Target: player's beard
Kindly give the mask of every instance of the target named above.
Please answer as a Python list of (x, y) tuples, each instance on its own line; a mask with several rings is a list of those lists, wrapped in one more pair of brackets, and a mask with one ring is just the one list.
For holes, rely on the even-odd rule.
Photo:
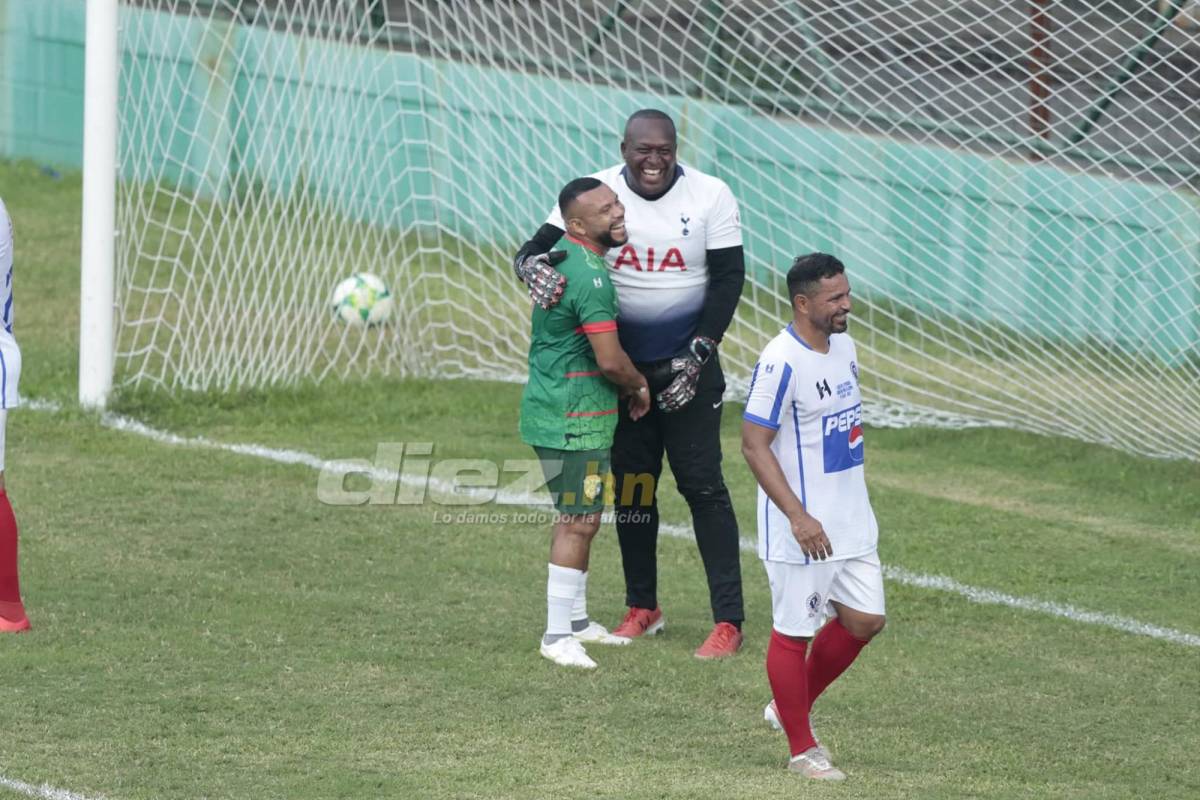
[(597, 242), (602, 246), (609, 249), (623, 245), (628, 242), (628, 238), (627, 234), (623, 239), (618, 240), (613, 234), (611, 230), (607, 230), (597, 237)]
[(848, 328), (848, 314), (844, 316), (831, 315), (826, 319), (824, 324), (818, 328), (827, 336), (837, 333), (844, 333)]

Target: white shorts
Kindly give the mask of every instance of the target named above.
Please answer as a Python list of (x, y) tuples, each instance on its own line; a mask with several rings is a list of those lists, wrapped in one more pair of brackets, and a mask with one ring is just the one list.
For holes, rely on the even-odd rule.
[(856, 611), (881, 616), (885, 614), (884, 594), (881, 564), (876, 551), (861, 557), (841, 560), (817, 561), (806, 564), (764, 561), (772, 596), (773, 628), (786, 636), (812, 637), (828, 618), (836, 614), (830, 602), (835, 601)]
[(7, 409), (14, 408), (19, 404), (18, 395), (18, 385), (22, 363), (20, 350), (14, 338), (4, 328), (0, 328), (0, 472), (3, 472), (5, 463), (6, 427)]
[(9, 409), (17, 407), (19, 403), (18, 388), (22, 362), (20, 350), (14, 338), (4, 328), (0, 326), (0, 409)]

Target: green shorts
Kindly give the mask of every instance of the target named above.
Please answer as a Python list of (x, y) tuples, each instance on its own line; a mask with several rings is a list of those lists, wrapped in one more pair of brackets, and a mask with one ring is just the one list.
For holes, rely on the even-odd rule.
[(598, 513), (603, 510), (605, 503), (606, 486), (610, 481), (610, 449), (571, 451), (534, 446), (544, 474), (556, 508), (560, 513), (575, 515)]

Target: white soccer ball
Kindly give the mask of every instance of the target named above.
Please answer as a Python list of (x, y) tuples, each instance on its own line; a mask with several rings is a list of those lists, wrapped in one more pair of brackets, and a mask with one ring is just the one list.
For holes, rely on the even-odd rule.
[(335, 316), (347, 323), (358, 326), (376, 325), (386, 322), (392, 314), (394, 300), (386, 284), (378, 277), (369, 273), (357, 273), (339, 282), (335, 288), (332, 297), (332, 306)]

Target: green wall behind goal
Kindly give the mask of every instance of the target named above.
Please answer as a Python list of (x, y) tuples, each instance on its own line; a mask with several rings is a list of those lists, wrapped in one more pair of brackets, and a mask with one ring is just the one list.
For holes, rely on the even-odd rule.
[[(680, 97), (660, 97), (370, 48), (337, 45), (232, 23), (212, 26), (184, 16), (122, 9), (123, 36), (136, 43), (122, 58), (158, 60), (154, 81), (125, 86), (120, 118), (138, 135), (125, 139), (125, 178), (136, 183), (173, 184), (218, 201), (233, 191), (306, 196), (353, 219), (403, 230), (433, 225), (440, 234), (512, 248), (537, 227), (561, 185), (570, 177), (616, 162), (618, 126), (629, 109), (660, 105), (679, 115), (684, 160), (728, 180), (741, 204), (753, 276), (768, 286), (796, 253), (819, 249), (846, 255), (861, 295), (929, 314), (948, 309), (965, 322), (1001, 325), (1028, 337), (1068, 338), (1153, 352), (1169, 363), (1188, 357), (1200, 339), (1200, 203), (1194, 195), (1154, 186), (822, 127), (777, 121), (749, 111)], [(0, 155), (79, 168), (82, 153), (84, 3), (80, 0), (0, 0)], [(1154, 281), (1131, 284), (1134, 265), (1154, 264)], [(553, 121), (528, 114), (529, 108), (557, 108)], [(258, 116), (280, 122), (251, 129), (244, 121)], [(197, 63), (181, 61), (180, 53), (200, 52)], [(320, 172), (305, 169), (313, 157), (323, 161)]]
[(76, 168), (81, 166), (83, 117), (84, 31), (84, 2), (65, 2), (58, 0), (0, 0), (0, 156), (31, 159), (50, 164)]

